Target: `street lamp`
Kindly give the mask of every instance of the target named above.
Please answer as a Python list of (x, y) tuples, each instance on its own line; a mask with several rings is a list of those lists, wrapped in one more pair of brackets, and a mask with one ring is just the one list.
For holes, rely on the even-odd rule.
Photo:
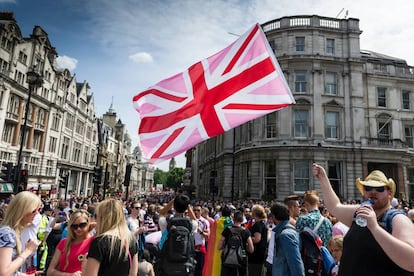
[(25, 111), (24, 118), (23, 128), (21, 130), (20, 143), (20, 147), (18, 155), (17, 168), (17, 172), (15, 175), (14, 191), (15, 195), (18, 191), (18, 185), (20, 184), (20, 180), (21, 162), (24, 142), (25, 140), (27, 124), (27, 119), (30, 106), (31, 96), (33, 91), (43, 84), (43, 78), (41, 74), (40, 74), (37, 69), (35, 64), (26, 74), (26, 80), (29, 86), (28, 95)]

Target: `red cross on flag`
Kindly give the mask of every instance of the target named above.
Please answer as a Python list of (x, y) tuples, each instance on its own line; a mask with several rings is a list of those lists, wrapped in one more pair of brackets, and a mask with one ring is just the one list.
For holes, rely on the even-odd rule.
[(214, 55), (196, 63), (183, 72), (161, 81), (133, 97), (133, 103), (140, 116), (138, 133), (143, 154), (150, 162), (155, 163), (170, 159), (196, 145), (202, 141), (223, 133), (246, 122), (293, 104), (294, 100), (280, 67), (259, 24), (256, 24), (232, 44)]

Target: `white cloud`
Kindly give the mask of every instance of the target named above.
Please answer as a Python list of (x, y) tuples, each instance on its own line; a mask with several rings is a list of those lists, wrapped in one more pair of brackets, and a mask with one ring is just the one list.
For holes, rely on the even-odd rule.
[(139, 52), (129, 56), (130, 57), (128, 58), (137, 63), (149, 63), (153, 62), (153, 58), (152, 57), (149, 53), (145, 52)]
[(57, 59), (57, 67), (60, 69), (67, 69), (71, 71), (72, 73), (75, 68), (76, 68), (78, 61), (77, 59), (66, 56), (59, 56)]

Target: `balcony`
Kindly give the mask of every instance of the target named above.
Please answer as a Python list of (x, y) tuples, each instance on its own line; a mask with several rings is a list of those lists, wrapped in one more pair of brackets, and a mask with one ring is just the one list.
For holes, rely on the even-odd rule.
[(18, 123), (19, 118), (18, 114), (15, 114), (11, 112), (6, 112), (6, 120), (16, 122), (14, 123)]
[(381, 148), (400, 149), (408, 149), (408, 145), (403, 141), (399, 139), (395, 139), (377, 138), (362, 138), (361, 141), (362, 146), (373, 147)]

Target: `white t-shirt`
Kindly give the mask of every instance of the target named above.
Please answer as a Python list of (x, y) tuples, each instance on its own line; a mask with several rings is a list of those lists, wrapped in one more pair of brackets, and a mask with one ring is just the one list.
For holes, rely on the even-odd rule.
[[(167, 217), (160, 217), (158, 222), (161, 232), (165, 229), (166, 229), (168, 224), (166, 218)], [(190, 220), (192, 224), (192, 232), (196, 233), (197, 232), (198, 224), (198, 220), (194, 220), (190, 219)]]
[(30, 240), (37, 240), (37, 235), (38, 229), (41, 223), (42, 217), (40, 213), (37, 213), (34, 218), (31, 224), (25, 228), (24, 229), (21, 234), (21, 236), (22, 250), (26, 249), (25, 248), (26, 243)]

